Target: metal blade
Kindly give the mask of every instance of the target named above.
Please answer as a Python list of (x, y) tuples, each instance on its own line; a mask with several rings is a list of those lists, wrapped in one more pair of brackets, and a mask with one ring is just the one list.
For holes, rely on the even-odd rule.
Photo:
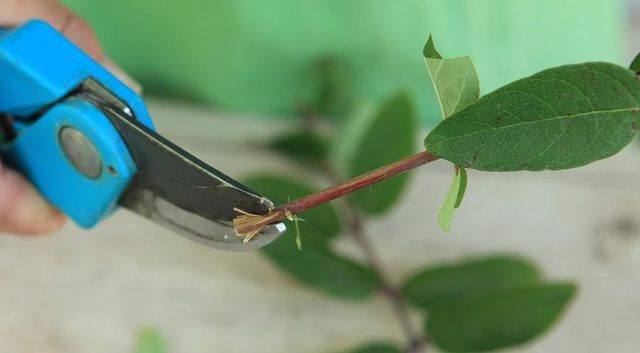
[[(238, 182), (206, 164), (128, 115), (126, 110), (122, 109), (108, 101), (99, 100), (98, 105), (120, 133), (138, 167), (138, 173), (119, 201), (120, 205), (156, 222), (160, 223), (187, 237), (211, 246), (225, 250), (249, 250), (258, 248), (268, 244), (279, 237), (286, 229), (282, 223), (268, 226), (257, 236), (247, 243), (235, 234), (232, 221), (237, 215), (235, 208), (254, 214), (265, 214), (274, 206), (271, 201), (259, 195)], [(96, 100), (94, 95), (90, 95), (86, 98)]]

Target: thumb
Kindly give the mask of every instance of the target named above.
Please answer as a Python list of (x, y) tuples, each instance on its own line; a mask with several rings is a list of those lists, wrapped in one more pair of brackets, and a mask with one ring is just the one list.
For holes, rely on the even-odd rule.
[(54, 231), (62, 227), (65, 221), (65, 216), (44, 200), (31, 184), (15, 171), (0, 165), (0, 232), (5, 232), (26, 235), (42, 234)]

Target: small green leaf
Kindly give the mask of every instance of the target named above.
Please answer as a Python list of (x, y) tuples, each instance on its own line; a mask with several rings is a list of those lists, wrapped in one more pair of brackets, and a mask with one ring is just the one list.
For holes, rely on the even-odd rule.
[(455, 263), (426, 268), (409, 279), (404, 285), (402, 291), (411, 305), (421, 308), (429, 309), (446, 302), (482, 295), (494, 290), (536, 282), (539, 275), (535, 267), (529, 262), (513, 256), (493, 256), (488, 258), (476, 259)]
[[(379, 279), (372, 270), (356, 262), (335, 253), (329, 247), (329, 240), (337, 235), (340, 230), (340, 225), (336, 211), (330, 204), (324, 204), (305, 212), (305, 222), (298, 223), (297, 228), (305, 235), (305, 245), (302, 251), (298, 250), (294, 232), (289, 232), (262, 250), (263, 254), (274, 264), (290, 276), (300, 282), (329, 294), (347, 299), (364, 299), (371, 295), (379, 286)], [(251, 178), (245, 181), (246, 185), (259, 192), (269, 196), (277, 204), (282, 204), (286, 202), (311, 193), (316, 190), (305, 185), (285, 178), (264, 175)], [(288, 225), (289, 229), (297, 227), (289, 220)]]
[(461, 110), (478, 99), (480, 94), (479, 80), (472, 62), (469, 56), (460, 57), (449, 59), (443, 59), (435, 48), (432, 37), (430, 36), (423, 50), (423, 52), (429, 73), (437, 95), (444, 118), (448, 117), (453, 114)]
[[(469, 56), (450, 59), (444, 59), (436, 49), (431, 34), (423, 50), (428, 70), (433, 83), (444, 119), (476, 101), (480, 96), (479, 81), (473, 64)], [(438, 221), (440, 228), (448, 234), (452, 223), (454, 209), (460, 207), (466, 190), (467, 182), (467, 175), (465, 169), (457, 166), (455, 176), (448, 194), (441, 207), (438, 214)]]
[(299, 224), (300, 221), (304, 221), (303, 220), (296, 216), (295, 216), (292, 221), (293, 221), (295, 226), (296, 236), (295, 241), (297, 249), (300, 250), (302, 249), (302, 239)]
[(575, 293), (575, 286), (571, 284), (540, 284), (506, 289), (488, 293), (482, 296), (476, 296), (457, 301), (450, 301), (429, 310), (429, 315), (425, 325), (426, 332), (441, 349), (451, 352), (482, 352), (495, 350), (525, 343), (535, 338), (547, 330), (558, 318), (562, 313)]
[[(352, 116), (343, 130), (343, 134), (335, 143), (333, 157), (333, 161), (337, 168), (345, 178), (354, 177), (409, 156), (415, 151), (415, 144), (416, 132), (418, 128), (416, 115), (410, 99), (406, 93), (398, 93), (382, 105), (377, 112), (370, 109), (362, 110)], [(378, 215), (390, 209), (400, 198), (407, 185), (409, 175), (403, 174), (352, 194), (350, 199), (363, 211), (372, 215)]]
[(640, 53), (638, 53), (630, 65), (630, 69), (636, 73), (636, 74), (640, 74)]
[(297, 222), (295, 222), (296, 233), (296, 237), (295, 242), (296, 242), (296, 246), (299, 251), (302, 250), (302, 245), (301, 234), (299, 230), (299, 227)]
[(155, 330), (150, 328), (146, 328), (141, 331), (138, 337), (137, 344), (136, 343), (135, 353), (166, 353), (167, 351), (166, 345), (160, 334)]
[(457, 165), (486, 171), (555, 170), (579, 167), (615, 154), (628, 144), (637, 133), (640, 119), (640, 83), (632, 71), (614, 64), (597, 62), (556, 67), (509, 84), (483, 97), (471, 105), (441, 122), (426, 138), (425, 146), (428, 151)]
[(323, 137), (317, 134), (309, 132), (290, 132), (277, 137), (272, 141), (270, 142), (269, 147), (273, 150), (295, 160), (306, 162), (317, 163), (326, 160), (328, 153), (328, 143)]
[(460, 175), (460, 186), (455, 204), (455, 208), (459, 208), (460, 207), (467, 189), (467, 179), (468, 181), (466, 169), (462, 167), (457, 167), (457, 171)]
[(460, 205), (466, 186), (467, 178), (465, 168), (456, 168), (456, 172), (448, 193), (441, 206), (437, 217), (439, 226), (445, 233), (449, 234), (453, 218), (454, 210)]
[(354, 349), (350, 350), (344, 351), (344, 353), (401, 353), (404, 351), (392, 344), (383, 342), (376, 342), (374, 343), (370, 343)]
[(425, 58), (434, 59), (442, 59), (442, 57), (440, 53), (436, 50), (433, 40), (432, 35), (429, 35), (428, 39), (423, 49), (423, 55)]

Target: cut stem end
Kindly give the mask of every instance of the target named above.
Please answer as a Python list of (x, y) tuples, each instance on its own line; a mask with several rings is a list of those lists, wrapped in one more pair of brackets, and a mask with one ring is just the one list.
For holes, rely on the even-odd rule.
[(264, 215), (260, 215), (252, 214), (236, 208), (233, 209), (240, 214), (233, 221), (236, 235), (243, 238), (243, 242), (247, 243), (261, 232), (268, 225), (284, 220), (285, 213), (279, 209), (274, 210)]

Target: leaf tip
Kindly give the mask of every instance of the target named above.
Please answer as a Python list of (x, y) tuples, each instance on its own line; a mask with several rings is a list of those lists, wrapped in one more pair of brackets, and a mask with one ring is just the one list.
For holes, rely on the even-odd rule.
[(638, 53), (635, 57), (631, 63), (629, 68), (637, 74), (640, 74), (640, 53)]
[(410, 93), (405, 89), (400, 89), (394, 93), (385, 103), (384, 106), (388, 106), (395, 107), (399, 106), (406, 107), (407, 110), (413, 111), (413, 102)]
[(430, 34), (428, 38), (426, 43), (423, 48), (423, 54), (425, 58), (434, 59), (442, 59), (442, 57), (435, 47), (432, 35)]
[(446, 207), (446, 199), (438, 212), (437, 219), (439, 228), (447, 235), (450, 235), (451, 228), (453, 217), (453, 208)]
[(439, 226), (442, 232), (446, 235), (450, 235), (450, 232), (451, 222), (443, 222), (439, 221)]

